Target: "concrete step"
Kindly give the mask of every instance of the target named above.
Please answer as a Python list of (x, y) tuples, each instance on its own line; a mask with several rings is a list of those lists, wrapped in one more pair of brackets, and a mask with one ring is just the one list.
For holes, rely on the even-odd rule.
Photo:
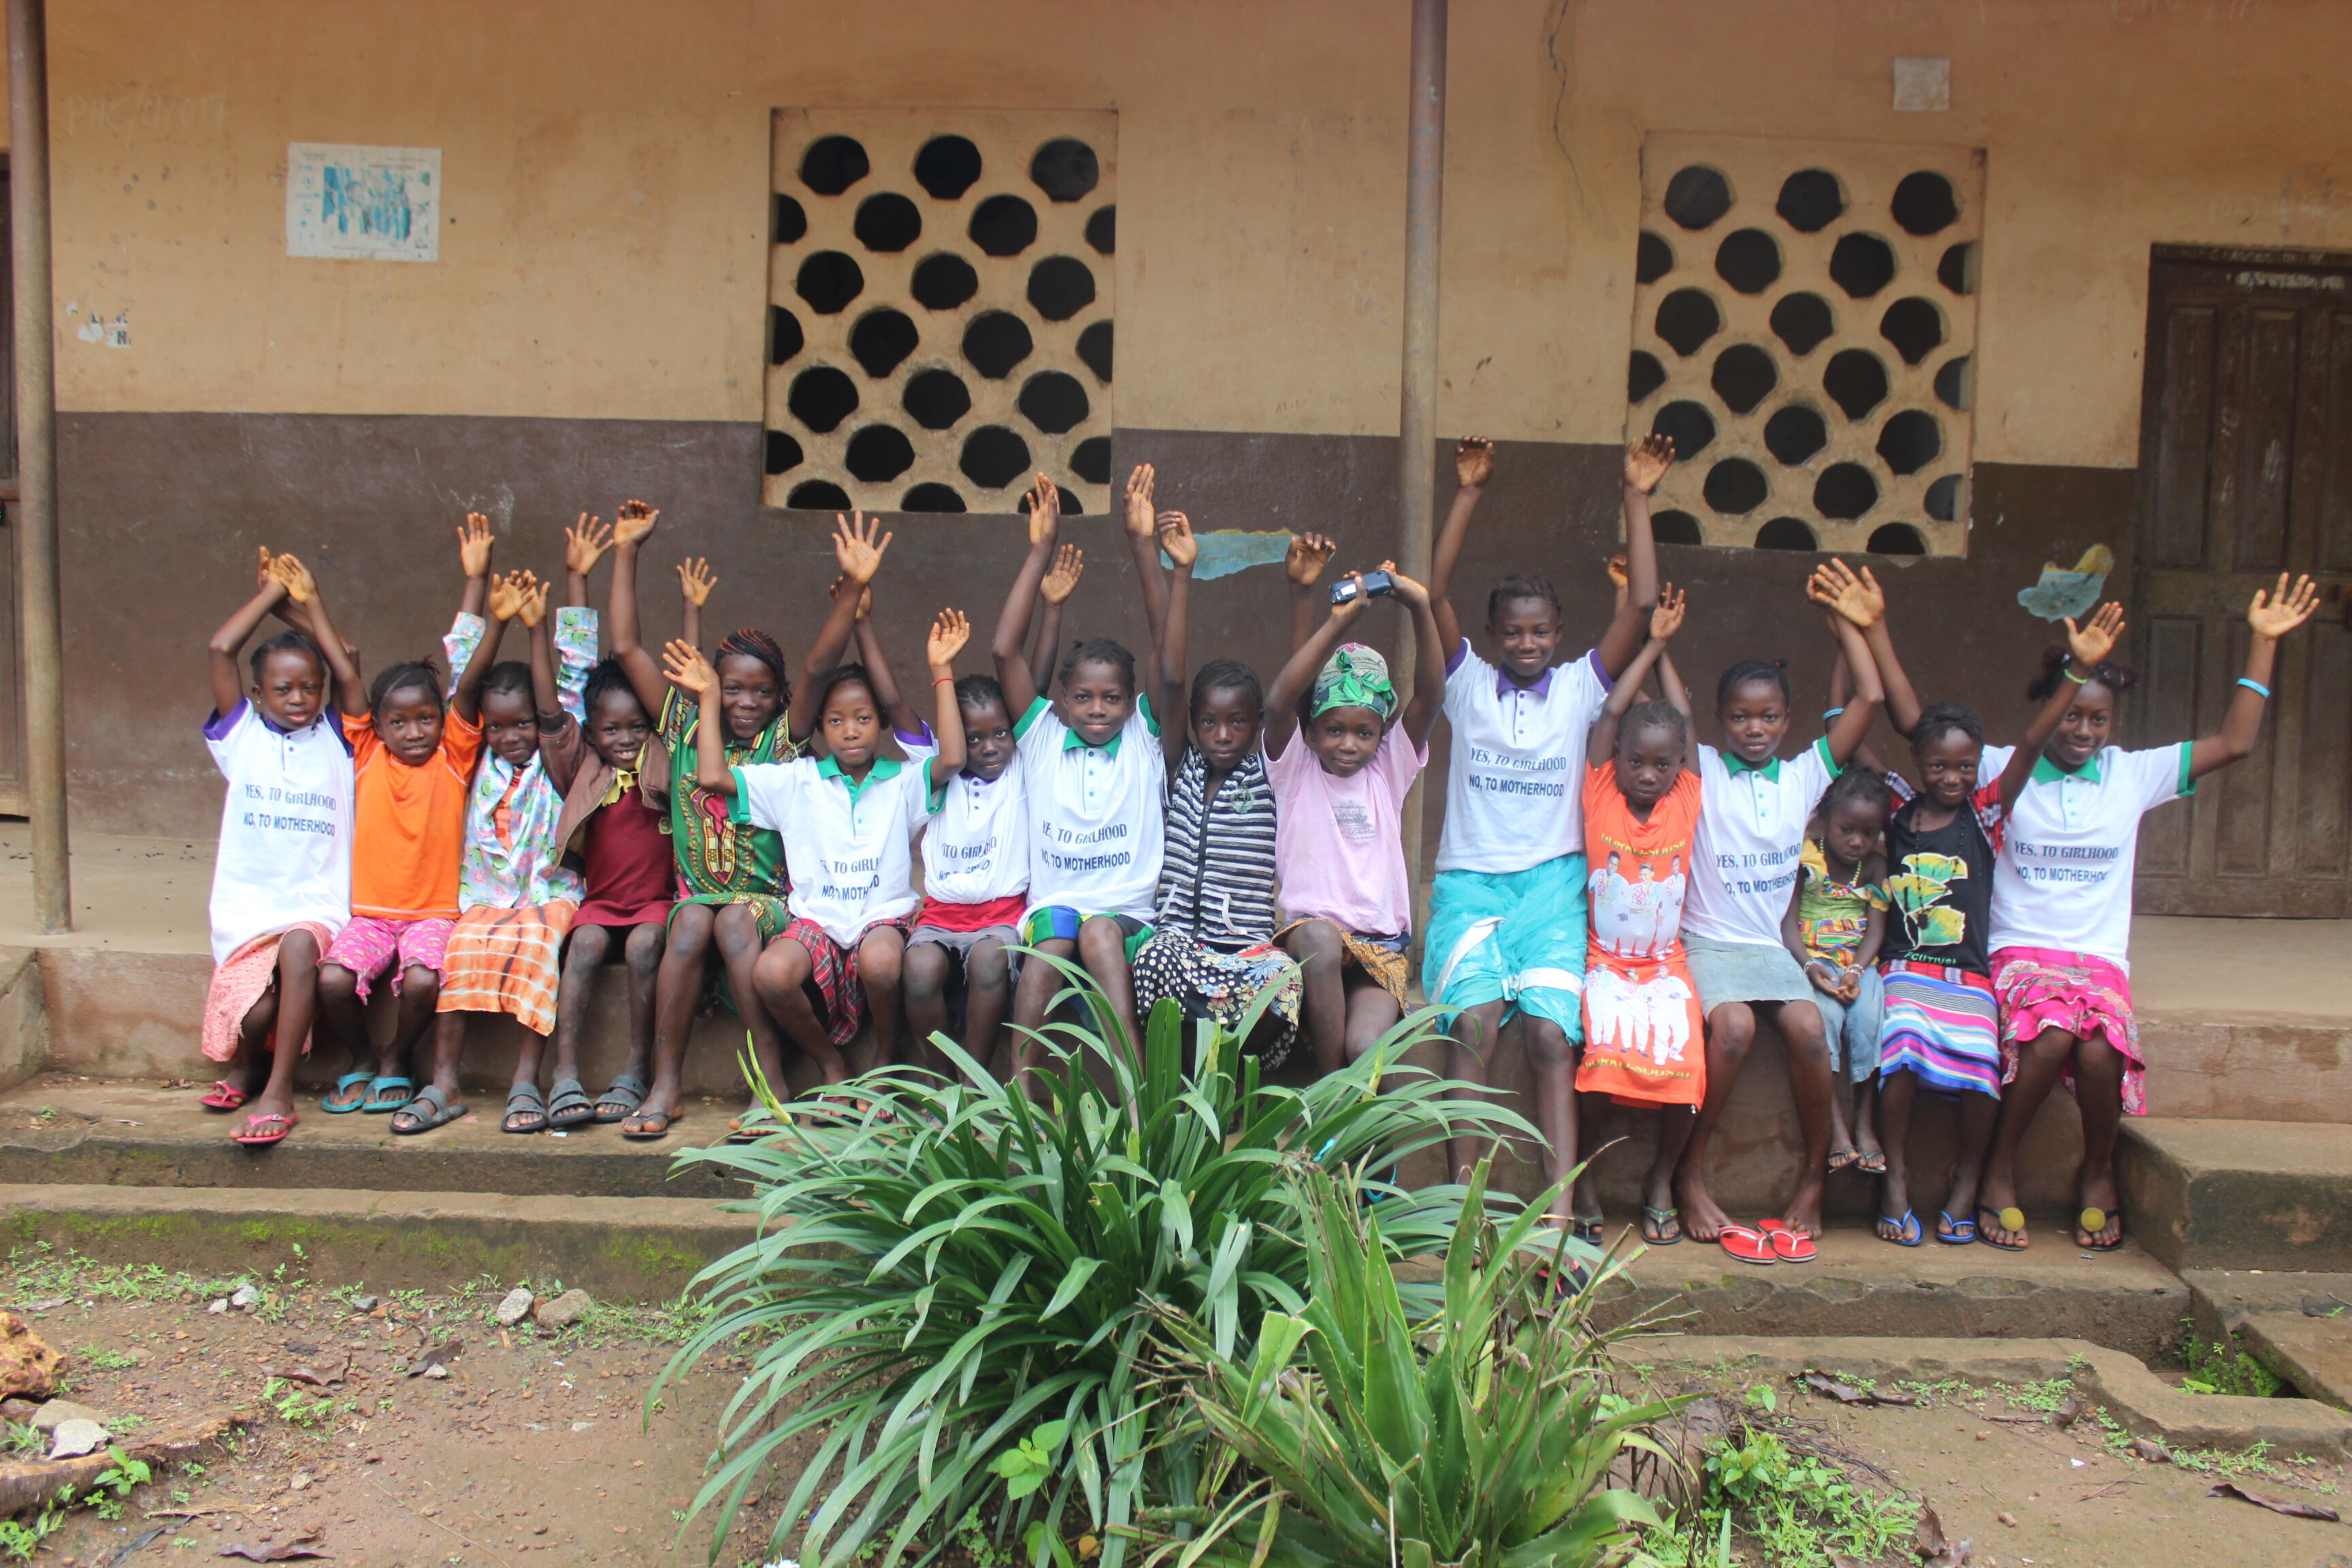
[(2240, 1333), (2243, 1349), (2306, 1397), (2341, 1408), (2352, 1407), (2352, 1321), (2306, 1316), (2299, 1312), (2264, 1312), (2249, 1315)]
[(2352, 1408), (2352, 1273), (2195, 1269), (2181, 1277), (2190, 1290), (2194, 1327), (2200, 1339), (2219, 1342), (2226, 1335), (2309, 1398)]
[(2118, 1168), (2127, 1228), (2153, 1255), (2175, 1269), (2352, 1270), (2352, 1125), (2235, 1120), (2187, 1120), (2150, 1117), (2126, 1121)]

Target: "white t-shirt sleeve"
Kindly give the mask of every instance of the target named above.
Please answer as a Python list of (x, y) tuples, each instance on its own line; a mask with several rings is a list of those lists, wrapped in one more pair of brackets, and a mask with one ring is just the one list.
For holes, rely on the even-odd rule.
[(737, 822), (779, 832), (786, 832), (795, 805), (797, 772), (815, 765), (804, 759), (783, 763), (751, 764), (731, 769), (737, 791), (732, 816)]
[(1466, 637), (1460, 643), (1447, 670), (1442, 710), (1452, 720), (1458, 712), (1465, 694), (1475, 689), (1481, 681), (1491, 688), (1495, 679), (1493, 668), (1475, 654)]
[(234, 752), (241, 740), (241, 730), (259, 720), (250, 700), (242, 698), (228, 712), (211, 716), (203, 727), (208, 751), (224, 776), (232, 776)]
[(2194, 742), (2185, 742), (2134, 752), (2109, 750), (2108, 760), (2122, 772), (2122, 782), (2127, 781), (2128, 797), (2137, 801), (2141, 813), (2193, 793), (2196, 786), (2189, 772)]

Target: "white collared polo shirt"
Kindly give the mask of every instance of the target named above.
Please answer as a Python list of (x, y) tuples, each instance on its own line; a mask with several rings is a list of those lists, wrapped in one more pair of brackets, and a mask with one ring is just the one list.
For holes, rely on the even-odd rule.
[(2137, 752), (2108, 746), (2071, 773), (2045, 756), (2037, 758), (2028, 782), (2010, 811), (1992, 882), (1990, 947), (2028, 946), (2084, 953), (2108, 961), (2126, 971), (2137, 839), (2145, 812), (2195, 792), (2190, 773), (2192, 744), (2185, 742)]
[(1014, 727), (1026, 779), (1029, 829), (1029, 909), (1069, 905), (1084, 914), (1122, 914), (1148, 922), (1152, 916), (1164, 851), (1167, 771), (1158, 722), (1141, 696), (1122, 730), (1102, 746), (1090, 746), (1059, 717), (1047, 699), (1039, 696)]
[(1465, 638), (1449, 666), (1443, 707), (1452, 727), (1444, 819), (1435, 869), (1511, 874), (1583, 849), (1580, 790), (1588, 736), (1613, 685), (1594, 650), (1570, 663), (1549, 668), (1529, 686), (1519, 686), (1475, 653)]
[(926, 767), (877, 758), (864, 781), (853, 781), (831, 756), (734, 768), (733, 821), (775, 831), (782, 837), (789, 875), (789, 905), (793, 916), (817, 923), (838, 945), (852, 947), (871, 924), (908, 915), (917, 904), (912, 878), (912, 843), (936, 806)]
[(1807, 823), (1838, 770), (1823, 737), (1792, 760), (1770, 759), (1759, 768), (1706, 744), (1696, 746), (1702, 800), (1689, 886), (1682, 914), (1683, 933), (1717, 941), (1782, 947), (1781, 925), (1797, 874)]

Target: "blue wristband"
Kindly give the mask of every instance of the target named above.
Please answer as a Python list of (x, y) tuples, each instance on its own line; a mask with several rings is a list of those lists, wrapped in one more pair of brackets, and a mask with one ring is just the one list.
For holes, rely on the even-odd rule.
[(2235, 684), (2252, 690), (2266, 700), (2272, 697), (2272, 691), (2268, 687), (2249, 678), (2241, 677)]
[(1827, 724), (1832, 722), (1845, 711), (1845, 708), (1840, 707), (1825, 710), (1822, 716), (1822, 723)]

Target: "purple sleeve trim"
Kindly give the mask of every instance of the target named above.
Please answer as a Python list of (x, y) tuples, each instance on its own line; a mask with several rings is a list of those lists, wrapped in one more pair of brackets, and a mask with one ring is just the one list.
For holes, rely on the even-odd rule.
[(1445, 668), (1446, 672), (1449, 677), (1457, 671), (1468, 657), (1470, 652), (1470, 642), (1465, 637), (1461, 639), (1448, 659)]
[(930, 726), (925, 721), (918, 720), (915, 731), (899, 728), (895, 730), (898, 738), (904, 744), (937, 750), (937, 742)]
[(343, 745), (348, 755), (355, 756), (355, 746), (346, 731), (340, 712), (331, 701), (322, 710), (320, 721)]
[(1597, 647), (1588, 652), (1586, 657), (1594, 676), (1604, 693), (1613, 691), (1614, 679), (1610, 673), (1602, 660)]
[(249, 700), (240, 699), (238, 702), (225, 714), (217, 711), (211, 714), (203, 725), (203, 732), (208, 742), (218, 742), (226, 740), (250, 708)]

